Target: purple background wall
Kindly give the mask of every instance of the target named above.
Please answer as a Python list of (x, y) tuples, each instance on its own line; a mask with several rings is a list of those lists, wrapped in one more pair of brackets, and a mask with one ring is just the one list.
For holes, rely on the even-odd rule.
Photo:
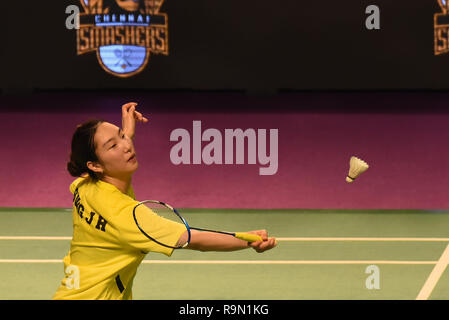
[[(181, 207), (241, 208), (265, 208), (428, 209), (449, 209), (449, 149), (447, 145), (449, 131), (448, 94), (413, 93), (391, 94), (358, 93), (332, 94), (307, 93), (260, 97), (249, 97), (238, 94), (210, 93), (206, 94), (180, 93), (164, 93), (146, 94), (42, 93), (23, 97), (6, 96), (0, 97), (1, 174), (0, 207), (71, 207), (71, 195), (68, 188), (73, 179), (65, 169), (72, 135), (76, 125), (90, 118), (101, 117), (120, 126), (120, 106), (127, 101), (139, 102), (139, 110), (150, 115), (150, 123), (138, 126), (135, 142), (139, 163), (133, 182), (138, 199), (156, 198)], [(191, 132), (193, 120), (201, 120), (203, 129), (216, 128), (223, 133), (225, 128), (252, 128), (279, 129), (279, 168), (277, 174), (270, 176), (259, 176), (258, 171), (259, 165), (173, 165), (169, 159), (170, 150), (174, 143), (169, 140), (170, 132), (177, 128), (185, 128)], [(366, 160), (372, 166), (361, 178), (352, 184), (345, 183), (351, 154)]]

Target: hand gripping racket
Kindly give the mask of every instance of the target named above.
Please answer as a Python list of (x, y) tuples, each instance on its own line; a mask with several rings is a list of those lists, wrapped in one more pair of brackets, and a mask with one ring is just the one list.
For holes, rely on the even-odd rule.
[[(146, 237), (160, 245), (170, 248), (177, 249), (185, 247), (190, 243), (191, 238), (191, 234), (190, 230), (195, 230), (211, 232), (223, 234), (236, 237), (237, 238), (249, 242), (263, 241), (259, 235), (247, 233), (219, 231), (201, 228), (191, 227), (175, 208), (163, 202), (155, 200), (146, 200), (138, 203), (133, 209), (133, 217), (136, 224), (139, 229)], [(158, 237), (154, 234), (149, 234), (149, 233), (144, 226), (152, 223), (147, 210), (138, 210), (139, 206), (144, 205), (159, 216), (174, 221), (180, 222), (185, 226), (188, 233), (188, 238), (186, 243), (181, 246), (173, 246), (156, 239)]]

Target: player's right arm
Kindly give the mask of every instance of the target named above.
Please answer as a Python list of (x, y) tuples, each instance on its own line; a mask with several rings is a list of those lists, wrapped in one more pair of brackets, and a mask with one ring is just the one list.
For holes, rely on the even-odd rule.
[[(275, 238), (269, 238), (266, 230), (249, 231), (248, 233), (258, 234), (264, 241), (248, 242), (228, 235), (212, 232), (191, 230), (191, 238), (190, 243), (185, 247), (188, 249), (203, 251), (235, 251), (248, 248), (252, 248), (260, 253), (273, 248), (277, 245)], [(187, 240), (188, 234), (186, 231), (178, 241), (178, 245), (183, 245)]]

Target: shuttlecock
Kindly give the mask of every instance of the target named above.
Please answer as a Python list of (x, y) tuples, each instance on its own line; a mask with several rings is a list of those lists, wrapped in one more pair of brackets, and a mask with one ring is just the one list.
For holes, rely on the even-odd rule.
[(369, 167), (369, 165), (364, 161), (354, 156), (353, 155), (350, 159), (350, 166), (348, 175), (345, 180), (349, 183), (351, 183), (362, 173), (366, 171)]

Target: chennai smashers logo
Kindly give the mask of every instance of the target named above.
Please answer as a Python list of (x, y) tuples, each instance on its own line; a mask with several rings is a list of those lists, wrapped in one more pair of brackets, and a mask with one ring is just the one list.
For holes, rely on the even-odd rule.
[(78, 55), (90, 52), (96, 52), (98, 60), (103, 69), (109, 73), (119, 77), (130, 77), (142, 71), (148, 63), (151, 53), (168, 55), (168, 18), (166, 14), (158, 12), (164, 0), (80, 0), (85, 11), (79, 15), (80, 24), (77, 33), (77, 51)]
[(449, 3), (448, 5), (449, 0), (437, 0), (441, 8), (442, 13), (438, 13), (434, 15), (434, 55), (444, 54), (449, 52)]

